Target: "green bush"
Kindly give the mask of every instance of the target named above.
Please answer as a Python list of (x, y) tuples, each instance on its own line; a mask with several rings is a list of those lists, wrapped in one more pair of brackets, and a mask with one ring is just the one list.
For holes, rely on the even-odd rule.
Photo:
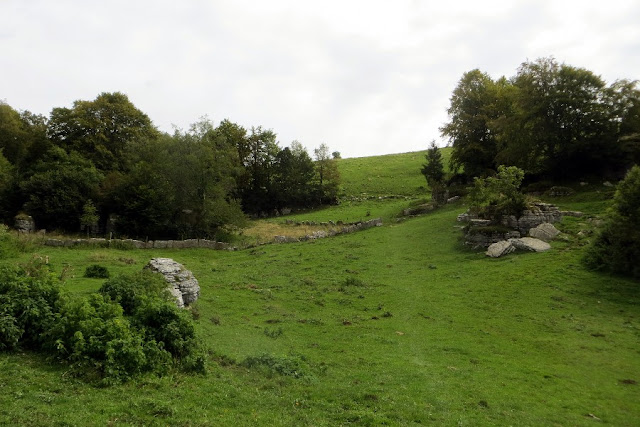
[(519, 216), (526, 207), (525, 196), (519, 189), (524, 176), (523, 170), (513, 166), (508, 167), (499, 165), (497, 175), (483, 179), (479, 178), (475, 178), (473, 187), (469, 193), (470, 202), (472, 210), (482, 217), (492, 219), (500, 218), (505, 215), (514, 215)]
[(188, 356), (196, 348), (195, 333), (195, 327), (188, 313), (184, 310), (177, 307), (174, 303), (158, 299), (147, 301), (136, 310), (132, 321), (143, 331), (148, 339), (162, 343), (164, 348), (173, 356), (180, 359)]
[(43, 334), (55, 323), (60, 293), (59, 285), (46, 267), (42, 267), (33, 271), (28, 271), (23, 267), (14, 268), (4, 267), (0, 269), (0, 350), (15, 349), (19, 343), (28, 348), (37, 348), (42, 344)]
[(590, 268), (608, 270), (613, 272), (632, 276), (640, 279), (640, 167), (634, 166), (627, 174), (625, 178), (618, 184), (614, 198), (613, 204), (606, 221), (596, 238), (585, 255), (584, 261)]
[(100, 288), (98, 292), (109, 297), (113, 301), (118, 302), (122, 307), (126, 315), (133, 315), (137, 308), (140, 307), (145, 300), (150, 298), (168, 300), (169, 296), (166, 283), (160, 275), (151, 272), (146, 270), (137, 273), (125, 275), (120, 275), (105, 282)]
[(105, 384), (120, 383), (147, 372), (164, 373), (176, 365), (186, 370), (205, 372), (205, 358), (197, 345), (193, 321), (189, 313), (176, 307), (173, 303), (167, 300), (164, 281), (158, 275), (148, 272), (118, 277), (106, 282), (100, 292), (86, 297), (61, 295), (58, 281), (53, 277), (46, 264), (32, 262), (28, 267), (0, 269), (0, 350), (9, 350), (21, 347), (53, 353), (59, 360), (70, 363), (74, 371), (99, 374)]
[(110, 276), (108, 269), (106, 267), (94, 264), (90, 266), (85, 269), (84, 277), (91, 278), (109, 278)]

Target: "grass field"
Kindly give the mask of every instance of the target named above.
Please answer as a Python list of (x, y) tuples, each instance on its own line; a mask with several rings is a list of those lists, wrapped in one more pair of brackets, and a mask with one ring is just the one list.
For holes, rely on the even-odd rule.
[[(57, 275), (65, 271), (68, 292), (94, 292), (103, 281), (81, 277), (86, 266), (98, 263), (114, 273), (138, 271), (151, 257), (170, 257), (184, 264), (199, 279), (202, 290), (197, 306), (199, 335), (209, 349), (209, 373), (205, 376), (175, 373), (161, 378), (148, 377), (119, 386), (100, 388), (68, 374), (66, 368), (29, 353), (0, 354), (0, 424), (9, 425), (406, 425), (433, 423), (437, 425), (640, 425), (640, 301), (637, 282), (585, 270), (579, 262), (588, 238), (576, 236), (579, 230), (592, 228), (589, 218), (566, 218), (561, 225), (568, 238), (553, 243), (550, 252), (538, 254), (518, 253), (494, 260), (462, 246), (456, 215), (466, 208), (459, 203), (423, 216), (396, 222), (392, 214), (408, 204), (408, 199), (371, 199), (297, 216), (317, 220), (384, 216), (386, 225), (353, 234), (300, 243), (260, 246), (240, 251), (182, 250), (128, 250), (37, 248), (36, 253), (49, 258)], [(403, 195), (411, 199), (422, 197), (419, 167), (423, 153), (414, 153), (418, 179), (412, 184), (415, 169), (399, 180), (384, 179), (383, 159), (398, 168), (411, 154), (373, 158), (381, 178), (373, 184), (359, 186), (354, 170), (367, 169), (366, 159), (345, 159), (342, 164), (348, 195)], [(583, 208), (592, 216), (605, 209), (610, 191), (595, 188), (557, 201), (565, 209)], [(4, 263), (25, 262), (32, 254), (23, 254)], [(414, 188), (404, 194), (401, 185)]]

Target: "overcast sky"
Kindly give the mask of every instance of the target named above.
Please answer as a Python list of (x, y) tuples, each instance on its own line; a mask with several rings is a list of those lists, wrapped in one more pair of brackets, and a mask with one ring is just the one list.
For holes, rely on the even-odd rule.
[(560, 62), (591, 70), (610, 83), (619, 78), (640, 79), (640, 2), (636, 0), (527, 1), (329, 0), (224, 0), (139, 1), (45, 0), (0, 0), (0, 99), (17, 109), (48, 115), (53, 107), (71, 107), (74, 100), (93, 100), (99, 93), (121, 91), (163, 131), (171, 132), (174, 125), (184, 129), (204, 115), (216, 123), (225, 118), (249, 128), (260, 125), (274, 130), (282, 147), (297, 139), (311, 151), (323, 142), (346, 158), (423, 150), (432, 139), (445, 146), (438, 129), (446, 122), (450, 95), (464, 72), (478, 68), (494, 77), (513, 76), (522, 62), (552, 55)]

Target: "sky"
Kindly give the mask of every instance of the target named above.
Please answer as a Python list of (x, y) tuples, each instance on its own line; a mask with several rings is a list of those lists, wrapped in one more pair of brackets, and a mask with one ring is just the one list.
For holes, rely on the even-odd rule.
[(448, 144), (438, 130), (446, 122), (451, 93), (464, 73), (477, 68), (494, 78), (514, 76), (521, 63), (552, 55), (558, 62), (588, 69), (610, 83), (618, 79), (640, 79), (640, 2), (636, 0), (440, 1), (418, 0), (254, 0), (109, 0), (0, 0), (0, 99), (15, 108), (48, 116), (53, 107), (71, 107), (75, 100), (93, 100), (102, 92), (124, 92), (135, 106), (148, 115), (160, 130), (172, 133), (174, 128), (185, 129), (204, 116), (216, 124), (226, 118), (248, 129), (255, 125), (275, 131), (282, 148), (297, 140), (311, 152), (323, 142), (346, 158), (425, 150), (433, 139), (440, 147)]

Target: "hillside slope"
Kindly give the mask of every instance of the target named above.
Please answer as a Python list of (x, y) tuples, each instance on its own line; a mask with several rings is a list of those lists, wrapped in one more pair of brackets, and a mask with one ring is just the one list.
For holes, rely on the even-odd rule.
[[(361, 232), (307, 242), (262, 246), (241, 251), (181, 250), (128, 250), (38, 248), (38, 255), (48, 258), (56, 275), (66, 274), (66, 290), (81, 295), (97, 289), (102, 281), (79, 277), (86, 267), (97, 262), (115, 273), (138, 271), (152, 257), (170, 257), (186, 265), (200, 281), (201, 295), (196, 311), (198, 333), (208, 352), (209, 375), (197, 376), (175, 372), (160, 378), (145, 378), (123, 385), (100, 389), (68, 373), (68, 369), (31, 353), (0, 354), (0, 425), (102, 425), (113, 424), (156, 425), (407, 425), (433, 423), (440, 425), (589, 425), (598, 422), (615, 425), (640, 425), (639, 381), (640, 301), (635, 281), (584, 270), (579, 262), (588, 239), (576, 233), (590, 226), (589, 218), (569, 218), (558, 226), (569, 234), (544, 254), (518, 253), (494, 260), (462, 246), (460, 226), (455, 220), (463, 205), (450, 205), (432, 213)], [(600, 187), (558, 201), (563, 208), (583, 207), (596, 216), (607, 204)], [(352, 215), (364, 206), (374, 213), (388, 211), (390, 201), (373, 199), (305, 214), (329, 217)], [(400, 187), (385, 178), (389, 186), (349, 186), (373, 195), (386, 188), (394, 195)], [(29, 261), (30, 253), (5, 263)], [(392, 175), (380, 168), (380, 176)]]

